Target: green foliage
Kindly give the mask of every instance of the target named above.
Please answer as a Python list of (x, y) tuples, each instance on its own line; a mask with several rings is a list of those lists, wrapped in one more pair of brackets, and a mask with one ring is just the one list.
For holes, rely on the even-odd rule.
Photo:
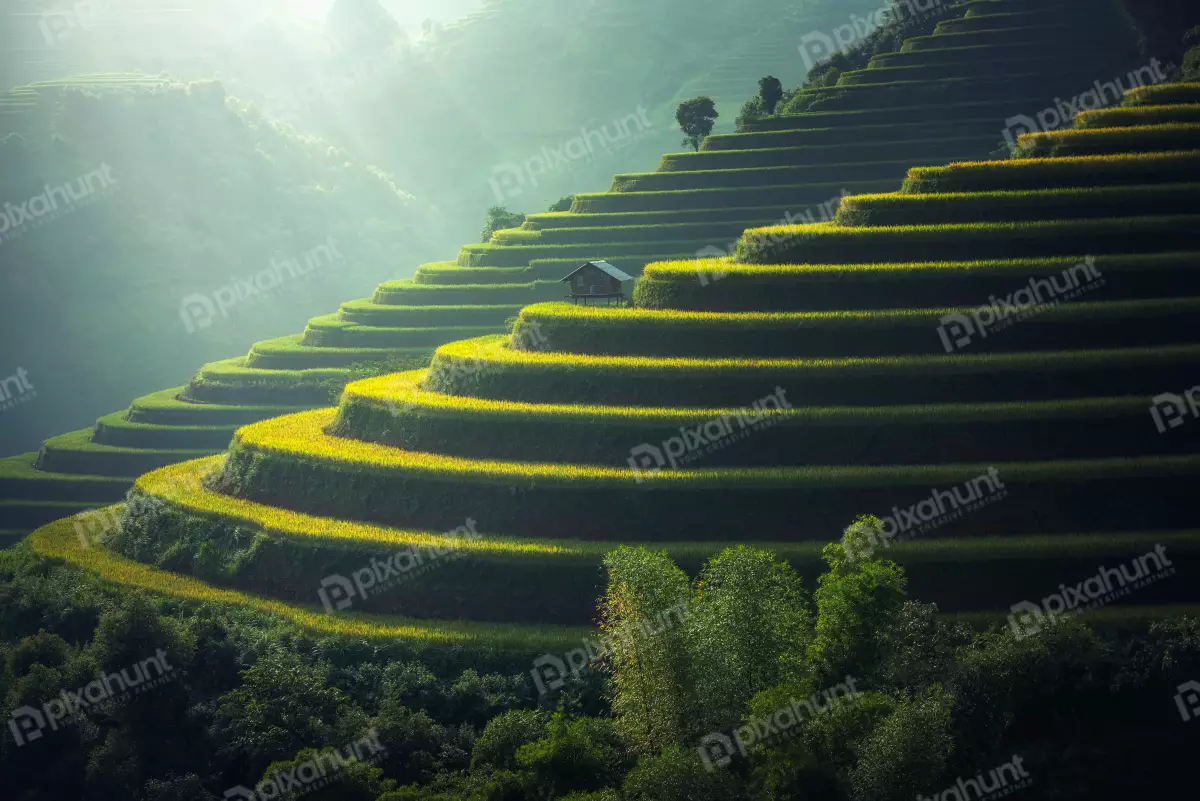
[(758, 96), (761, 100), (764, 111), (768, 115), (773, 115), (778, 104), (782, 99), (784, 95), (784, 90), (782, 84), (779, 79), (772, 76), (767, 76), (759, 80), (759, 92)]
[(756, 690), (777, 684), (802, 658), (811, 636), (812, 627), (801, 578), (786, 563), (777, 561), (774, 552), (741, 546), (723, 551), (711, 559), (695, 582), (696, 593), (688, 629), (696, 694), (702, 700), (694, 726), (711, 731), (737, 721)]
[(472, 769), (511, 770), (517, 766), (516, 756), (518, 749), (541, 739), (549, 718), (542, 710), (510, 710), (491, 719), (475, 742), (471, 763)]
[[(256, 786), (263, 785), (267, 797), (277, 785), (289, 795), (301, 796), (312, 801), (374, 801), (383, 793), (393, 790), (396, 785), (394, 780), (382, 778), (383, 768), (367, 760), (373, 756), (368, 745), (348, 743), (339, 747), (318, 749), (308, 748), (300, 750), (293, 759), (277, 761), (268, 766)], [(289, 776), (309, 777), (323, 769), (327, 775), (322, 784), (315, 789), (302, 785), (289, 791), (275, 776)]]
[(42, 629), (36, 634), (25, 638), (19, 642), (8, 663), (12, 671), (18, 675), (24, 675), (35, 664), (56, 668), (64, 667), (71, 656), (71, 650), (65, 641), (58, 635)]
[(549, 207), (548, 212), (555, 213), (569, 212), (575, 199), (575, 195), (568, 195), (561, 198)]
[(725, 801), (736, 797), (736, 782), (728, 772), (708, 770), (701, 761), (695, 749), (672, 745), (664, 749), (661, 753), (644, 757), (638, 763), (627, 775), (622, 786), (624, 801)]
[(903, 571), (893, 563), (870, 558), (859, 544), (853, 543), (854, 537), (862, 537), (864, 529), (878, 529), (879, 521), (872, 517), (861, 517), (847, 529), (848, 543), (826, 545), (823, 555), (830, 569), (820, 577), (814, 596), (817, 612), (813, 640), (805, 657), (816, 686), (825, 687), (838, 681), (858, 666), (873, 663), (879, 654), (874, 634), (884, 630), (891, 624), (904, 601), (906, 581)]
[(719, 115), (711, 98), (705, 96), (701, 96), (681, 103), (676, 110), (676, 120), (685, 136), (683, 144), (690, 145), (698, 152), (705, 138), (711, 134), (715, 121)]
[[(242, 673), (240, 685), (221, 697), (217, 713), (217, 720), (227, 739), (226, 751), (261, 754), (273, 761), (290, 758), (307, 745), (339, 745), (355, 739), (354, 735), (365, 727), (346, 726), (342, 715), (347, 714), (349, 699), (342, 690), (330, 683), (330, 666), (321, 663), (311, 664), (294, 654), (272, 651)], [(339, 738), (339, 728), (347, 736)]]
[(573, 791), (593, 791), (616, 784), (628, 768), (617, 726), (612, 720), (599, 718), (569, 718), (559, 709), (545, 725), (545, 736), (535, 742), (520, 746), (515, 755), (517, 765), (533, 774), (541, 788), (545, 789), (547, 799)]
[(601, 630), (616, 644), (607, 659), (614, 687), (613, 710), (620, 731), (636, 750), (652, 754), (664, 747), (681, 742), (690, 725), (695, 708), (695, 686), (692, 678), (691, 653), (678, 618), (687, 614), (691, 593), (687, 576), (663, 553), (640, 548), (620, 547), (604, 559), (609, 576), (609, 588), (601, 604)]
[[(1200, 81), (1200, 43), (1187, 51), (1183, 59), (1181, 77), (1183, 81)], [(1195, 42), (1200, 41), (1200, 26), (1190, 30), (1185, 37), (1184, 42)]]
[(525, 220), (525, 215), (518, 212), (512, 212), (501, 206), (494, 206), (488, 209), (483, 228), (480, 235), (480, 243), (488, 243), (497, 230), (518, 228)]
[(935, 685), (926, 692), (914, 698), (899, 697), (888, 715), (866, 736), (852, 743), (850, 747), (855, 756), (855, 765), (848, 773), (849, 797), (855, 801), (906, 801), (935, 786), (945, 773), (948, 759), (954, 749), (951, 715), (953, 697)]

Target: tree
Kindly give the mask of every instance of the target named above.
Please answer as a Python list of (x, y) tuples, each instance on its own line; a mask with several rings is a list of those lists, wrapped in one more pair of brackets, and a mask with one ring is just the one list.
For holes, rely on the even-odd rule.
[(535, 742), (520, 746), (515, 753), (516, 765), (534, 775), (540, 789), (545, 791), (544, 798), (556, 798), (570, 791), (593, 791), (608, 787), (620, 780), (630, 767), (616, 725), (610, 719), (585, 717), (570, 719), (559, 709), (545, 725), (543, 737)]
[(767, 115), (773, 115), (780, 100), (782, 99), (784, 91), (781, 81), (773, 76), (767, 76), (759, 80), (759, 97), (761, 101), (763, 109)]
[(689, 144), (698, 152), (705, 138), (711, 134), (715, 121), (719, 115), (711, 98), (706, 96), (701, 96), (691, 100), (685, 101), (678, 106), (676, 114), (676, 119), (685, 137), (682, 144)]
[(777, 561), (774, 552), (737, 545), (712, 557), (696, 581), (697, 594), (688, 627), (697, 696), (703, 700), (694, 716), (702, 733), (737, 723), (754, 693), (790, 677), (781, 674), (781, 667), (803, 655), (811, 638), (812, 624), (800, 576), (785, 562)]
[[(844, 544), (829, 544), (823, 550), (822, 555), (830, 570), (821, 576), (813, 596), (817, 611), (814, 635), (808, 651), (805, 669), (811, 671), (817, 686), (827, 686), (849, 673), (876, 662), (880, 648), (876, 633), (885, 630), (895, 619), (905, 599), (906, 579), (903, 571), (893, 563), (881, 561), (859, 547), (848, 547)], [(861, 517), (845, 531), (850, 540), (864, 528), (878, 528), (879, 522), (875, 518)]]
[(495, 231), (519, 227), (525, 220), (525, 215), (517, 212), (511, 212), (501, 206), (493, 206), (488, 210), (484, 227), (481, 233), (481, 242), (488, 243)]
[(1200, 25), (1190, 30), (1184, 38), (1185, 43), (1198, 43), (1184, 55), (1181, 80), (1190, 81), (1200, 80)]
[(516, 767), (516, 752), (520, 747), (538, 741), (543, 735), (548, 717), (543, 710), (510, 710), (489, 721), (474, 744), (471, 767), (475, 769), (511, 770)]
[(685, 632), (679, 621), (681, 611), (685, 611), (692, 595), (688, 577), (664, 552), (653, 552), (643, 548), (620, 547), (606, 556), (604, 562), (609, 575), (607, 592), (601, 603), (601, 629), (610, 645), (607, 661), (615, 691), (611, 707), (621, 732), (637, 751), (654, 754), (666, 746), (682, 742), (694, 717), (694, 670)]

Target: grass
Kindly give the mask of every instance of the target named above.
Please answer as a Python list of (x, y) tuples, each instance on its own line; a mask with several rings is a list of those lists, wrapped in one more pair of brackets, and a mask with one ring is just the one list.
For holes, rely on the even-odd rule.
[(959, 163), (940, 167), (918, 167), (910, 169), (902, 187), (903, 192), (918, 194), (964, 191), (1035, 190), (1200, 181), (1200, 150), (1165, 153), (1067, 157), (1056, 159), (1019, 160)]
[(1111, 108), (1082, 112), (1075, 116), (1075, 129), (1107, 128), (1156, 125), (1175, 123), (1200, 123), (1200, 105), (1174, 104), (1176, 105), (1153, 105)]
[[(634, 303), (643, 308), (722, 311), (852, 310), (956, 305), (974, 307), (993, 295), (1003, 298), (1034, 280), (1048, 280), (1074, 268), (1080, 263), (1079, 257), (1036, 257), (1023, 259), (895, 263), (825, 264), (742, 264), (723, 259), (676, 261), (649, 265), (634, 290)], [(1097, 255), (1094, 264), (1105, 280), (1103, 299), (1143, 299), (1200, 295), (1200, 254), (1193, 252)]]
[(728, 150), (750, 150), (760, 148), (776, 148), (893, 142), (898, 138), (919, 140), (994, 135), (996, 127), (994, 118), (951, 120), (938, 123), (923, 121), (884, 124), (850, 125), (827, 127), (714, 135), (707, 138), (701, 152), (720, 152)]
[(737, 220), (776, 219), (782, 217), (789, 210), (787, 206), (766, 206), (741, 209), (714, 208), (708, 209), (613, 213), (578, 213), (572, 212), (533, 214), (527, 217), (523, 227), (527, 230), (542, 231), (563, 228), (590, 228), (640, 226), (667, 224), (725, 223)]
[[(901, 278), (905, 279), (925, 277), (939, 281), (949, 277), (994, 275), (1017, 281), (1023, 276), (1055, 273), (1076, 265), (1080, 261), (1073, 257), (1035, 257), (1020, 259), (980, 259), (965, 261), (917, 262), (876, 262), (833, 265), (795, 264), (747, 264), (728, 259), (695, 259), (659, 262), (647, 265), (642, 280), (698, 283), (698, 273), (719, 274), (723, 286), (738, 283), (766, 284), (859, 281)], [(1121, 271), (1135, 274), (1161, 270), (1180, 270), (1200, 268), (1200, 253), (1122, 254), (1096, 257), (1097, 268), (1103, 271)]]
[(1182, 345), (1009, 353), (986, 353), (820, 358), (676, 358), (521, 352), (505, 347), (503, 336), (452, 343), (437, 350), (426, 386), (435, 391), (490, 399), (532, 402), (635, 404), (674, 406), (744, 406), (782, 386), (806, 404), (851, 405), (869, 398), (875, 403), (941, 402), (951, 390), (958, 401), (1054, 399), (1112, 393), (1117, 386), (1121, 394), (1158, 394), (1163, 386), (1181, 385), (1188, 370), (1200, 369), (1200, 346)]
[[(877, 181), (895, 181), (901, 178), (912, 162), (905, 160), (882, 160), (845, 163), (823, 163), (798, 166), (770, 167), (722, 170), (698, 170), (686, 172), (662, 172), (616, 175), (613, 180), (611, 192), (622, 193), (741, 187), (759, 187), (813, 183)], [(949, 161), (961, 157), (972, 158), (972, 153), (945, 154), (942, 160)]]
[(342, 303), (337, 317), (343, 322), (367, 326), (399, 327), (408, 326), (426, 327), (472, 325), (501, 325), (522, 307), (518, 304), (405, 306), (399, 305), (378, 305), (367, 299)]
[(28, 500), (62, 501), (73, 500), (93, 502), (112, 502), (121, 499), (131, 485), (131, 481), (124, 477), (56, 473), (39, 469), (35, 466), (38, 454), (30, 453), (0, 459), (0, 498), (22, 498)]
[(1038, 221), (1047, 219), (1120, 218), (1135, 210), (1140, 216), (1200, 213), (1200, 183), (1131, 186), (976, 192), (948, 192), (937, 194), (915, 194), (895, 193), (849, 196), (843, 199), (835, 221), (839, 225), (876, 227), (942, 223)]
[[(1129, 41), (1122, 43), (1114, 43), (1105, 53), (1100, 54), (1086, 42), (1063, 42), (1050, 53), (1043, 48), (1031, 48), (1029, 44), (1024, 42), (946, 46), (938, 49), (923, 49), (880, 54), (872, 57), (868, 64), (869, 68), (955, 64), (968, 65), (1023, 58), (1032, 66), (1049, 58), (1057, 60), (1073, 56), (1077, 59), (1085, 55), (1092, 59), (1108, 60), (1117, 66), (1141, 58), (1134, 41)], [(1035, 104), (1026, 108), (1037, 108)]]
[[(745, 122), (738, 131), (744, 133), (758, 133), (844, 127), (848, 130), (863, 125), (914, 124), (928, 125), (973, 119), (997, 112), (997, 104), (986, 100), (967, 100), (958, 102), (926, 103), (918, 102), (901, 107), (848, 109), (808, 111), (786, 107), (775, 116)], [(1005, 108), (1035, 108), (1045, 104), (1046, 98), (1033, 95), (1003, 104)]]
[[(611, 256), (624, 257), (638, 257), (650, 261), (695, 249), (697, 245), (697, 239), (678, 241), (649, 241), (532, 245), (500, 245), (486, 244), (465, 246), (460, 250), (459, 263), (465, 266), (485, 266), (508, 267), (526, 265), (535, 260), (550, 258), (573, 258), (581, 262), (591, 260), (605, 259)], [(544, 282), (552, 285), (556, 282)]]
[(258, 406), (279, 405), (310, 407), (327, 403), (333, 387), (342, 385), (356, 376), (349, 368), (323, 368), (288, 370), (246, 367), (244, 357), (206, 364), (193, 378), (184, 393), (187, 399), (203, 403)]
[(489, 284), (442, 286), (416, 284), (409, 280), (384, 282), (378, 285), (371, 302), (378, 306), (399, 306), (410, 307), (419, 305), (442, 306), (476, 306), (522, 304), (544, 299), (541, 295), (553, 291), (557, 294), (562, 288), (543, 282), (535, 282), (516, 284)]
[[(218, 532), (236, 530), (242, 543), (253, 537), (257, 548), (236, 575), (220, 578), (287, 593), (272, 571), (287, 570), (293, 587), (319, 586), (319, 577), (342, 568), (347, 575), (357, 566), (396, 548), (458, 547), (466, 558), (432, 575), (442, 594), (460, 590), (470, 598), (468, 608), (495, 614), (496, 610), (473, 606), (485, 600), (503, 608), (522, 595), (512, 590), (530, 577), (541, 576), (539, 588), (552, 590), (557, 604), (574, 611), (580, 622), (592, 618), (594, 601), (603, 591), (602, 559), (616, 544), (584, 540), (516, 540), (484, 536), (474, 541), (447, 540), (443, 535), (406, 531), (307, 515), (222, 496), (202, 488), (198, 481), (212, 462), (198, 462), (141, 479), (138, 492), (167, 502), (170, 517), (183, 519), (159, 533), (165, 550), (176, 553), (188, 547), (187, 534), (191, 522), (214, 538)], [(920, 595), (948, 568), (969, 573), (993, 590), (992, 604), (1008, 604), (1008, 595), (994, 594), (995, 584), (1019, 593), (1063, 569), (1075, 569), (1077, 563), (1144, 552), (1150, 542), (1165, 546), (1176, 560), (1192, 558), (1200, 548), (1200, 535), (1188, 531), (1131, 533), (1118, 535), (1073, 534), (998, 539), (901, 541), (885, 554), (912, 571), (914, 593)], [(807, 543), (753, 543), (792, 563), (810, 582), (823, 571), (819, 542)], [(705, 560), (734, 542), (664, 542), (669, 556), (694, 575)], [(386, 593), (392, 605), (419, 604), (422, 594), (431, 594), (418, 578)], [(948, 608), (975, 611), (990, 604), (978, 596), (957, 598)], [(1019, 590), (1006, 571), (1020, 568)], [(514, 606), (500, 614), (530, 614)], [(160, 508), (155, 520), (165, 519)]]
[(683, 172), (713, 170), (739, 170), (757, 168), (791, 166), (804, 163), (829, 163), (844, 164), (851, 159), (869, 162), (893, 162), (902, 158), (910, 161), (923, 160), (943, 160), (943, 154), (971, 152), (985, 153), (991, 145), (987, 138), (977, 135), (948, 137), (943, 134), (939, 137), (859, 143), (850, 141), (833, 144), (735, 150), (731, 149), (704, 150), (700, 152), (667, 154), (662, 157), (659, 172)]
[(127, 590), (140, 590), (192, 602), (234, 606), (280, 617), (316, 635), (362, 638), (369, 640), (404, 640), (439, 647), (481, 647), (537, 653), (574, 644), (587, 633), (587, 629), (498, 625), (451, 621), (423, 621), (397, 617), (373, 616), (350, 612), (330, 616), (318, 607), (293, 605), (246, 593), (214, 587), (192, 578), (155, 569), (120, 557), (100, 548), (85, 548), (80, 544), (72, 520), (63, 520), (35, 531), (27, 540), (36, 553), (97, 575), (102, 580)]
[(526, 283), (534, 279), (524, 267), (506, 268), (473, 268), (461, 267), (455, 262), (445, 262), (435, 266), (425, 265), (418, 268), (412, 279), (413, 283), (421, 285), (440, 285), (444, 286), (461, 285), (511, 284)]
[(1084, 82), (1092, 73), (1078, 69), (1048, 78), (1047, 74), (1032, 69), (1013, 75), (992, 75), (983, 77), (959, 76), (928, 80), (898, 80), (862, 85), (837, 85), (829, 87), (802, 89), (788, 101), (787, 110), (827, 110), (895, 107), (904, 109), (912, 104), (932, 101), (946, 103), (987, 101), (1005, 105), (1026, 95), (1046, 91), (1048, 83), (1054, 86), (1071, 86)]
[[(572, 306), (568, 304), (539, 304), (523, 309), (515, 331), (519, 335), (531, 329), (547, 346), (541, 349), (578, 354), (710, 357), (865, 356), (941, 353), (944, 347), (936, 333), (946, 316), (971, 314), (977, 307), (951, 307), (779, 312), (718, 312)], [(1131, 341), (1127, 326), (1142, 327), (1137, 343), (1143, 345), (1199, 340), (1200, 299), (1187, 297), (1121, 301), (1104, 299), (1104, 282), (1090, 288), (1081, 280), (1080, 292), (1058, 304), (1040, 307), (1004, 336), (976, 343), (975, 348), (991, 351), (1023, 351), (1088, 347), (1115, 347)]]
[[(577, 245), (594, 244), (597, 250), (611, 243), (641, 243), (656, 244), (660, 242), (680, 243), (701, 240), (710, 241), (714, 238), (735, 239), (748, 225), (743, 221), (712, 221), (695, 223), (665, 223), (642, 225), (566, 228), (555, 228), (535, 231), (515, 229), (496, 232), (491, 243), (498, 245)], [(672, 252), (686, 252), (686, 247), (681, 246)]]
[[(404, 358), (417, 362), (427, 357), (430, 349), (445, 339), (432, 330), (423, 330), (418, 336), (399, 336), (409, 342), (391, 347), (342, 347), (312, 346), (304, 344), (304, 334), (297, 334), (259, 342), (252, 347), (245, 363), (246, 368), (272, 370), (301, 370), (346, 367), (359, 363)], [(422, 340), (428, 344), (418, 345)]]
[[(926, 464), (968, 462), (987, 458), (1008, 461), (1180, 453), (1192, 443), (1157, 437), (1147, 422), (1146, 397), (1121, 397), (1038, 402), (968, 403), (904, 406), (800, 406), (772, 414), (770, 439), (754, 442), (753, 447), (724, 448), (705, 455), (705, 467), (847, 464), (893, 465), (917, 458)], [(545, 462), (602, 465), (626, 465), (633, 442), (661, 442), (685, 430), (737, 413), (737, 408), (674, 408), (631, 405), (605, 406), (588, 403), (520, 403), (445, 395), (421, 389), (422, 370), (349, 384), (329, 434), (428, 453), (513, 462)], [(915, 450), (910, 439), (919, 432), (921, 443)], [(847, 441), (859, 443), (848, 450)]]
[[(467, 338), (494, 332), (503, 326), (503, 319), (491, 325), (471, 326), (393, 327), (377, 325), (366, 326), (338, 319), (334, 314), (329, 317), (311, 320), (301, 340), (301, 347), (325, 350), (336, 349), (342, 352), (351, 351), (374, 353), (381, 349), (386, 350), (385, 358), (396, 351), (402, 356), (409, 355), (410, 350), (418, 358), (429, 349), (454, 339)], [(351, 364), (363, 361), (379, 360), (378, 356), (351, 360)]]
[(100, 444), (92, 441), (93, 429), (86, 429), (57, 436), (44, 442), (36, 466), (49, 472), (120, 477), (132, 477), (164, 465), (209, 454), (218, 449), (153, 449), (136, 447), (122, 447)]
[(189, 426), (210, 427), (237, 426), (254, 422), (269, 417), (301, 410), (295, 407), (283, 405), (268, 405), (260, 406), (209, 404), (189, 402), (179, 399), (186, 387), (178, 387), (157, 392), (134, 400), (124, 417), (131, 422), (167, 426)]
[(1184, 83), (1162, 84), (1143, 87), (1126, 92), (1124, 104), (1128, 106), (1155, 106), (1185, 104), (1200, 104), (1200, 82), (1182, 82)]
[(751, 263), (794, 263), (831, 264), (888, 261), (951, 260), (970, 259), (983, 252), (998, 258), (1021, 258), (1076, 255), (1080, 258), (1089, 255), (1200, 249), (1200, 215), (1008, 222), (966, 223), (863, 228), (827, 224), (774, 226), (747, 230), (737, 248), (738, 259)]
[(842, 191), (855, 192), (887, 191), (895, 189), (896, 180), (848, 181), (836, 183), (806, 183), (776, 186), (745, 187), (623, 193), (586, 193), (576, 195), (575, 206), (582, 213), (652, 212), (657, 211), (723, 208), (737, 208), (785, 205), (797, 210), (808, 208), (840, 195)]
[[(899, 81), (913, 81), (940, 80), (953, 77), (991, 77), (999, 73), (1015, 74), (1028, 73), (1034, 64), (1026, 53), (1021, 56), (1012, 55), (1006, 58), (991, 58), (968, 62), (942, 62), (889, 66), (870, 66), (865, 69), (843, 72), (837, 85), (858, 85)], [(1074, 56), (1066, 58), (1058, 57), (1036, 61), (1037, 68), (1065, 72), (1077, 66), (1078, 60)]]
[(139, 422), (127, 420), (125, 411), (100, 417), (95, 426), (93, 438), (97, 444), (132, 448), (167, 449), (224, 449), (236, 428), (236, 424), (222, 425), (195, 425), (181, 424), (169, 425)]
[(1185, 491), (1200, 470), (1200, 457), (1186, 456), (904, 466), (710, 467), (637, 473), (628, 468), (470, 459), (413, 451), (331, 436), (326, 431), (337, 413), (332, 409), (275, 419), (242, 429), (219, 478), (210, 486), (217, 491), (310, 514), (397, 526), (449, 530), (471, 516), (487, 531), (519, 531), (523, 537), (560, 539), (566, 530), (572, 538), (595, 540), (625, 539), (631, 530), (648, 540), (729, 540), (732, 533), (753, 532), (746, 540), (825, 540), (865, 509), (886, 509), (903, 501), (905, 506), (929, 495), (931, 487), (952, 487), (996, 469), (1009, 491), (1002, 516), (977, 515), (947, 523), (938, 536), (1018, 535), (1080, 527), (1097, 531), (1168, 528), (1172, 512), (1154, 501), (1165, 493)]
[(979, 31), (936, 33), (932, 35), (915, 37), (905, 40), (900, 52), (909, 52), (973, 46), (977, 45), (1022, 43), (1035, 44), (1047, 43), (1056, 46), (1071, 42), (1087, 42), (1096, 45), (1095, 28), (1091, 26), (1082, 28), (1077, 23), (1054, 25), (1020, 26)]
[(1086, 155), (1107, 155), (1188, 150), (1200, 147), (1200, 124), (1169, 123), (1163, 124), (1123, 127), (1070, 129), (1026, 134), (1019, 137), (1016, 156), (1020, 158), (1039, 158)]
[[(326, 434), (337, 410), (323, 409), (277, 418), (243, 428), (238, 433), (229, 460), (259, 455), (335, 468), (349, 477), (363, 472), (381, 474), (392, 472), (421, 475), (431, 479), (469, 484), (489, 484), (534, 481), (551, 486), (582, 484), (592, 487), (628, 487), (633, 474), (630, 469), (590, 465), (526, 463), (470, 459), (405, 450)], [(657, 487), (685, 487), (695, 490), (744, 487), (785, 488), (803, 485), (828, 487), (867, 486), (907, 486), (920, 488), (959, 483), (987, 472), (989, 465), (843, 466), (701, 469), (666, 469), (642, 477), (645, 492)], [(1127, 475), (1135, 471), (1160, 477), (1176, 470), (1192, 473), (1200, 470), (1200, 456), (1190, 455), (1183, 457), (1032, 462), (999, 466), (1010, 482), (1064, 481)]]

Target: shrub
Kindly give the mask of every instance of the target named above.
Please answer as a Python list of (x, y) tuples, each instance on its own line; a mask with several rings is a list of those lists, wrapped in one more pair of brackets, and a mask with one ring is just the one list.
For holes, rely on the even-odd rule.
[(501, 206), (493, 206), (488, 210), (483, 229), (480, 235), (480, 242), (485, 243), (489, 242), (496, 231), (507, 229), (518, 228), (525, 221), (525, 215), (517, 212), (511, 212)]
[(706, 137), (711, 134), (715, 122), (719, 115), (711, 98), (705, 96), (701, 96), (681, 103), (676, 110), (676, 120), (685, 136), (682, 144), (691, 145), (697, 152)]

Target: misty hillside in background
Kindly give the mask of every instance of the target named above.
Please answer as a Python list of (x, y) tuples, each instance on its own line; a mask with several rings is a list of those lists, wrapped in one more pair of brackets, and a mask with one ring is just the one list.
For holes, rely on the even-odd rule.
[(805, 66), (794, 43), (809, 30), (804, 7), (778, 0), (759, 1), (750, 15), (742, 4), (673, 0), (487, 0), (465, 3), (381, 3), (376, 0), (243, 5), (111, 0), (94, 20), (67, 19), (47, 43), (34, 14), (21, 17), (22, 82), (99, 71), (139, 71), (187, 80), (220, 79), (230, 95), (251, 101), (300, 132), (318, 134), (392, 174), (400, 186), (438, 206), (463, 239), (471, 237), (485, 208), (499, 201), (530, 213), (571, 192), (607, 189), (615, 172), (652, 169), (661, 153), (680, 148), (673, 112), (680, 101), (703, 93), (714, 97), (721, 113), (717, 131), (731, 131), (738, 111), (764, 74), (774, 73), (790, 87), (802, 82)]
[[(443, 247), (434, 215), (377, 169), (355, 163), (333, 145), (282, 129), (256, 109), (226, 96), (218, 83), (185, 84), (115, 76), (29, 87), (0, 95), (0, 119), (7, 133), (0, 156), (10, 168), (0, 178), (0, 193), (9, 203), (0, 234), (0, 266), (6, 290), (0, 298), (0, 333), (6, 362), (28, 369), (43, 401), (36, 406), (47, 421), (18, 430), (5, 426), (3, 448), (27, 447), (70, 420), (84, 426), (99, 408), (119, 407), (134, 393), (185, 380), (196, 364), (242, 353), (253, 340), (287, 331), (328, 307), (330, 297), (365, 295), (382, 279), (403, 273)], [(314, 269), (289, 269), (308, 258)]]

